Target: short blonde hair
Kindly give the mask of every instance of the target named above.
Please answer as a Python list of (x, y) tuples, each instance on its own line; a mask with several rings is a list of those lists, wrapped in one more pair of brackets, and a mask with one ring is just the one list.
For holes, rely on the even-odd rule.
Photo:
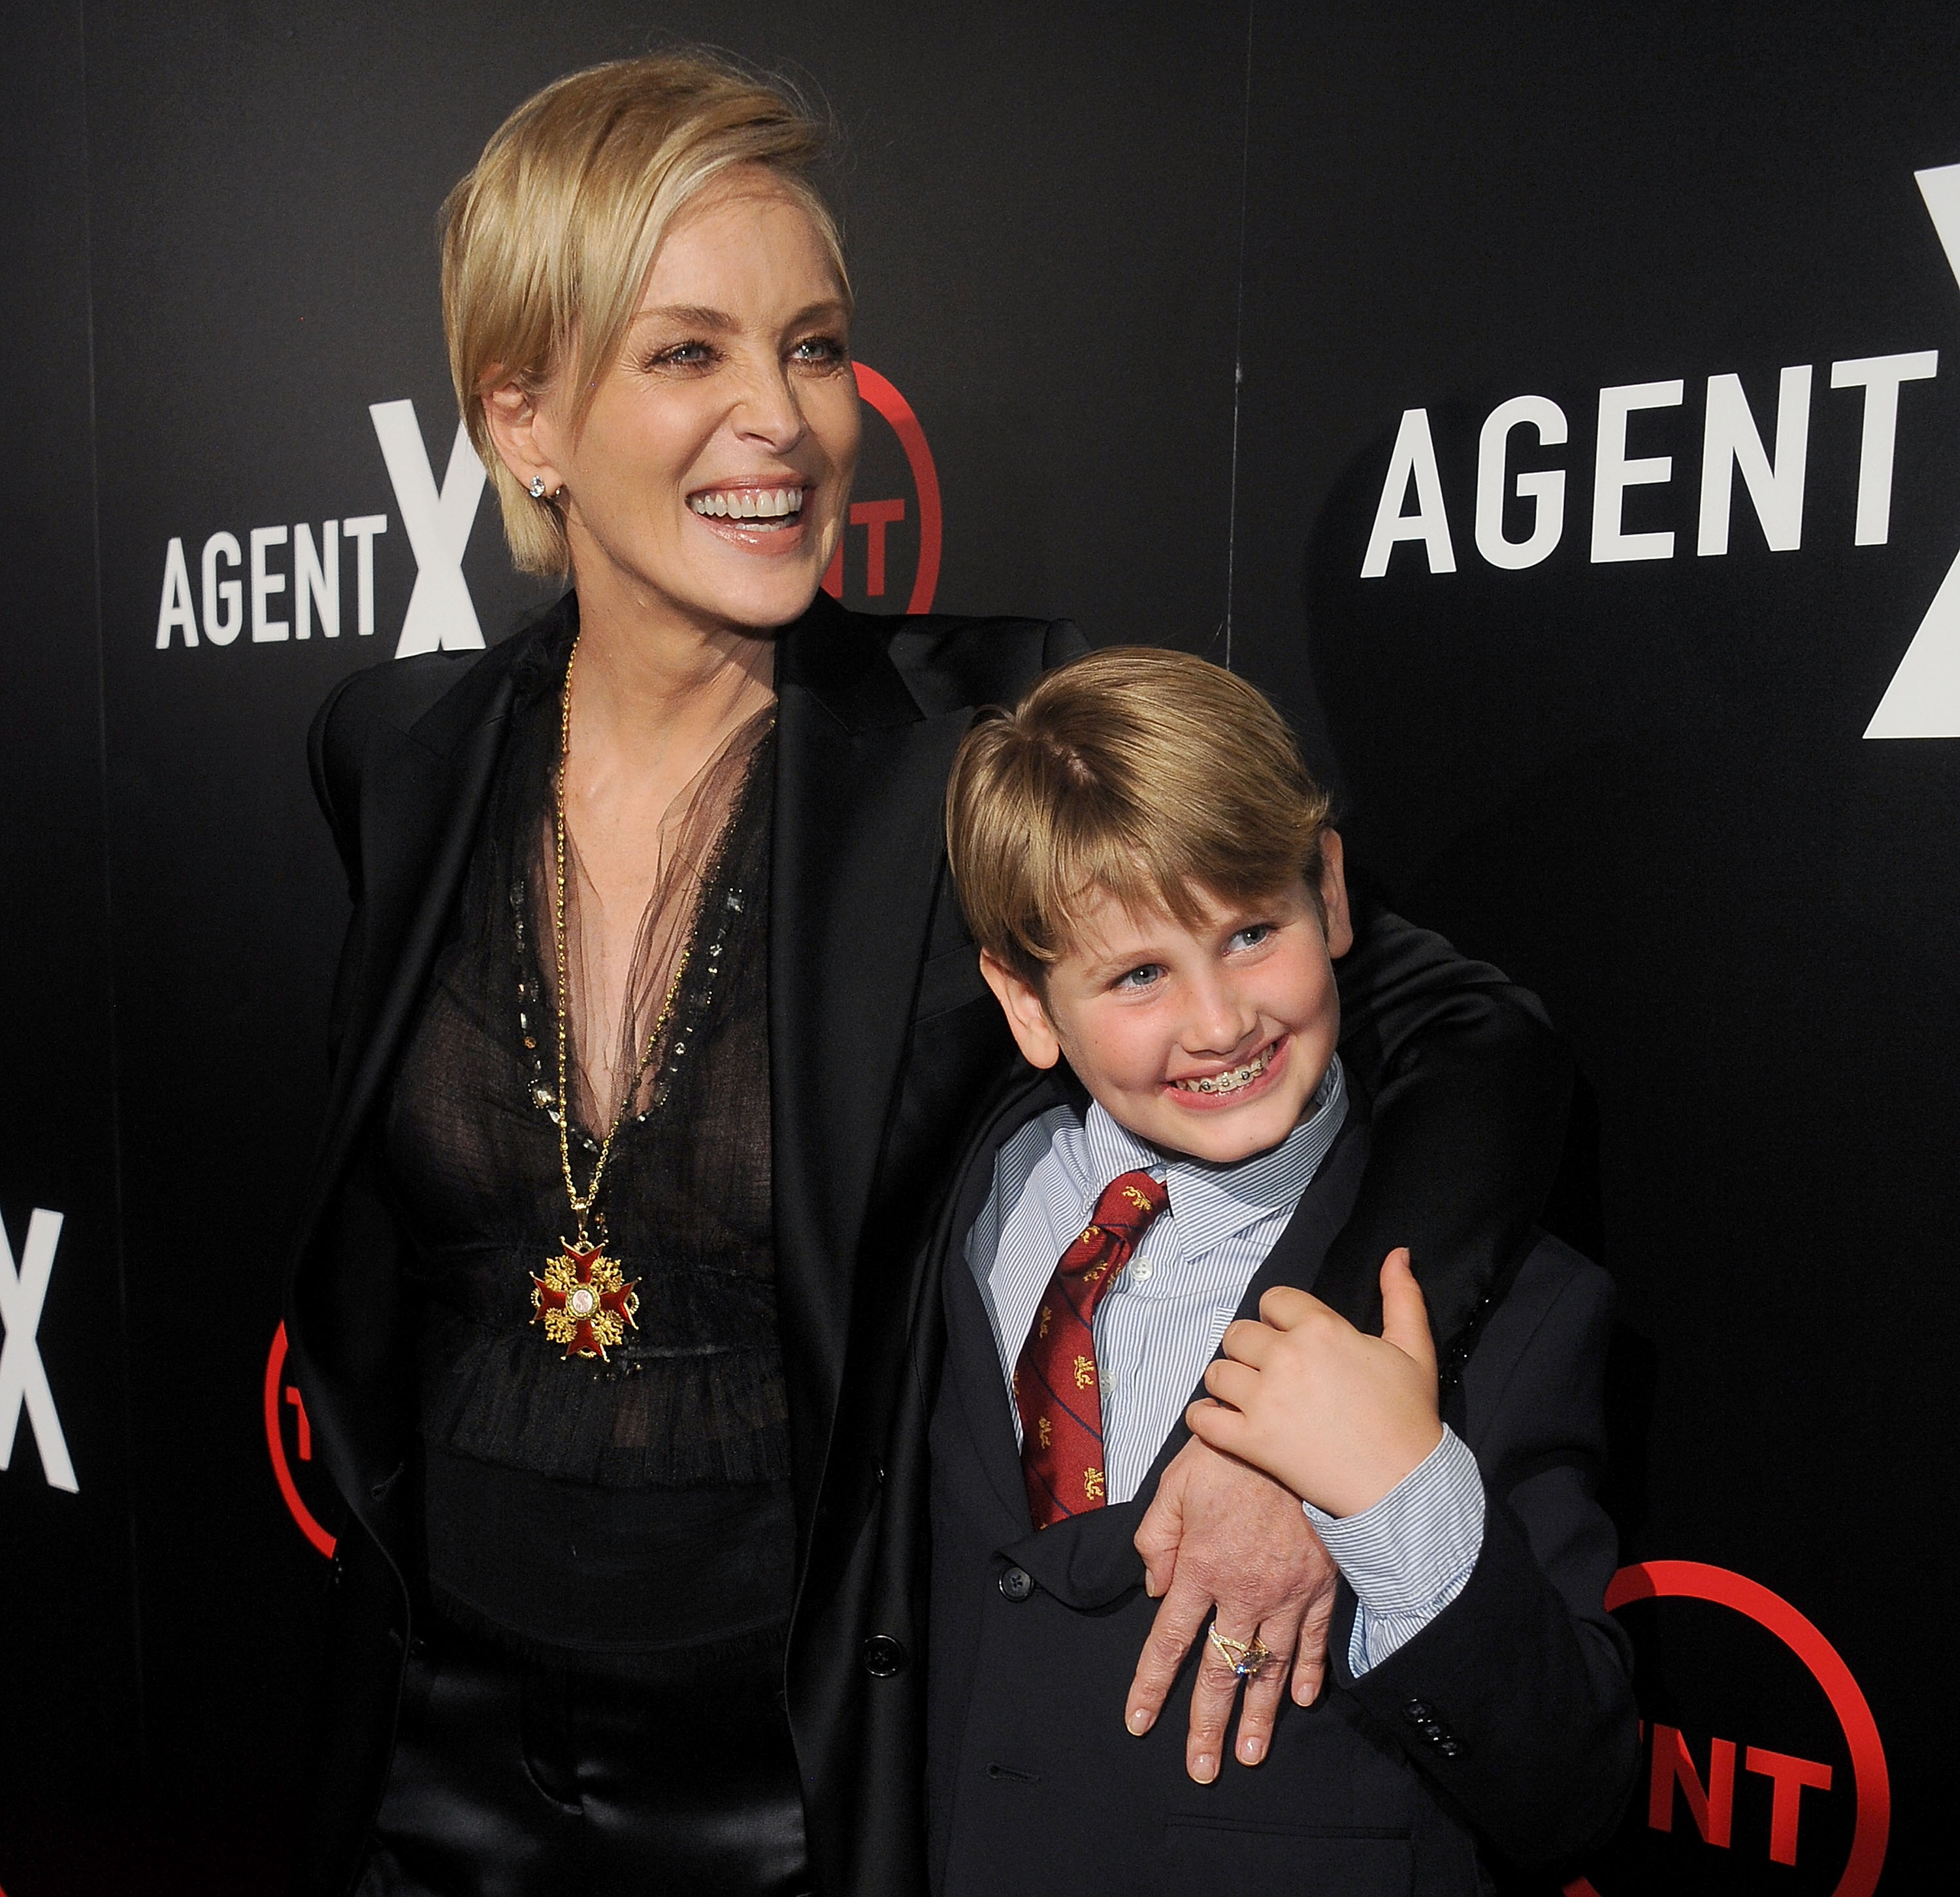
[(1204, 920), (1204, 897), (1232, 902), (1264, 900), (1303, 876), (1317, 906), (1330, 799), (1306, 769), (1293, 736), (1274, 708), (1255, 688), (1226, 670), (1188, 654), (1153, 648), (1105, 648), (1040, 678), (1013, 711), (986, 714), (963, 740), (950, 774), (946, 816), (948, 858), (970, 926), (980, 946), (1036, 988), (1073, 944), (1071, 921), (1092, 892), (1105, 891), (1134, 913), (1165, 912), (1192, 928)]
[(605, 367), (619, 349), (660, 244), (686, 205), (735, 166), (763, 165), (804, 204), (829, 253), (847, 304), (851, 295), (837, 223), (808, 175), (830, 142), (830, 130), (784, 82), (755, 76), (713, 54), (684, 50), (609, 62), (563, 77), (520, 105), (491, 138), (474, 169), (450, 192), (442, 211), (442, 303), (452, 377), (464, 422), (495, 485), (515, 565), (529, 573), (565, 573), (570, 560), (559, 508), (533, 498), (501, 460), (490, 436), (482, 397), (488, 388), (511, 380), (534, 396), (568, 371), (579, 393), (571, 421), (582, 423)]

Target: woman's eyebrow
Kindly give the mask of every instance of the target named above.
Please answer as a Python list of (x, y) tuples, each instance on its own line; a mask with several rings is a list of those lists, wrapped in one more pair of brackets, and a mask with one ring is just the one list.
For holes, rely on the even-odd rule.
[(786, 327), (794, 328), (811, 322), (840, 318), (847, 314), (847, 307), (842, 299), (832, 298), (819, 300), (807, 306), (796, 313), (790, 320)]
[[(728, 313), (705, 306), (670, 305), (646, 307), (638, 312), (633, 320), (635, 325), (656, 321), (721, 333), (735, 333), (743, 326), (738, 319)], [(812, 303), (794, 314), (784, 326), (791, 329), (813, 321), (836, 319), (845, 314), (845, 306), (839, 299), (830, 298)]]
[(635, 318), (635, 323), (657, 320), (671, 322), (677, 325), (721, 333), (735, 332), (740, 326), (736, 318), (726, 313), (703, 306), (663, 306), (641, 310)]

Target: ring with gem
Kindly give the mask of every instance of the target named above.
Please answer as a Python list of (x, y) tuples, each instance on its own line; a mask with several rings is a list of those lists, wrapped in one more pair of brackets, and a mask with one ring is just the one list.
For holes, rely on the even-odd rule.
[(1208, 1640), (1239, 1678), (1247, 1679), (1255, 1678), (1266, 1662), (1272, 1657), (1271, 1650), (1256, 1636), (1243, 1641), (1222, 1634), (1215, 1622), (1209, 1630)]

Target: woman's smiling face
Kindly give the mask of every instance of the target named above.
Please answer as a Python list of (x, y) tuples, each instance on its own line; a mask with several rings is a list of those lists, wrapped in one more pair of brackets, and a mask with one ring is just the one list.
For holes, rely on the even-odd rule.
[[(803, 204), (764, 168), (748, 165), (711, 186), (679, 219), (661, 245), (617, 357), (604, 372), (582, 425), (572, 427), (571, 391), (555, 385), (531, 406), (530, 455), (521, 465), (498, 429), (508, 461), (527, 482), (533, 469), (562, 501), (578, 590), (672, 614), (706, 628), (764, 631), (795, 620), (813, 598), (839, 540), (861, 438), (860, 405), (849, 358), (848, 302), (823, 241)], [(489, 397), (494, 427), (507, 392)]]

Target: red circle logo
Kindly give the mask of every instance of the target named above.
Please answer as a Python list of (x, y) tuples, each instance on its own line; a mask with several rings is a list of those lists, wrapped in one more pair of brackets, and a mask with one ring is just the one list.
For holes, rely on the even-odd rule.
[(288, 1453), (284, 1433), (290, 1409), (297, 1453), (303, 1463), (312, 1460), (311, 1428), (298, 1385), (288, 1383), (283, 1375), (288, 1349), (286, 1331), (282, 1321), (275, 1332), (267, 1361), (263, 1384), (263, 1420), (268, 1446), (276, 1481), (289, 1513), (307, 1539), (323, 1556), (332, 1556), (336, 1542), (311, 1513), (299, 1491)]
[(858, 485), (874, 490), (903, 488), (908, 475), (914, 493), (910, 509), (904, 496), (854, 499), (851, 502), (845, 530), (822, 584), (832, 597), (843, 599), (848, 580), (853, 598), (875, 608), (896, 590), (892, 584), (910, 546), (916, 559), (906, 611), (913, 614), (930, 611), (936, 590), (942, 551), (943, 514), (936, 467), (923, 429), (910, 403), (886, 377), (861, 363), (853, 365), (861, 399), (883, 419), (902, 454), (903, 473), (889, 444), (870, 441), (860, 463)]
[[(1851, 1758), (1855, 1781), (1856, 1819), (1848, 1858), (1832, 1897), (1872, 1897), (1885, 1860), (1889, 1833), (1890, 1798), (1888, 1774), (1880, 1736), (1866, 1701), (1846, 1663), (1818, 1628), (1794, 1607), (1767, 1588), (1731, 1571), (1693, 1561), (1658, 1561), (1629, 1565), (1616, 1573), (1604, 1599), (1609, 1612), (1642, 1600), (1691, 1599), (1710, 1603), (1743, 1615), (1773, 1635), (1802, 1663), (1827, 1697)], [(1788, 1802), (1783, 1776), (1775, 1777), (1778, 1813), (1787, 1811), (1789, 1859), (1794, 1861), (1797, 1812), (1804, 1784), (1828, 1786), (1828, 1772), (1821, 1778), (1790, 1773)], [(1809, 1763), (1749, 1748), (1748, 1769), (1771, 1775)], [(1582, 1876), (1564, 1886), (1565, 1897), (1600, 1897), (1592, 1882)], [(1728, 1770), (1732, 1778), (1734, 1747), (1729, 1746)], [(1711, 1754), (1710, 1785), (1716, 1774)]]

